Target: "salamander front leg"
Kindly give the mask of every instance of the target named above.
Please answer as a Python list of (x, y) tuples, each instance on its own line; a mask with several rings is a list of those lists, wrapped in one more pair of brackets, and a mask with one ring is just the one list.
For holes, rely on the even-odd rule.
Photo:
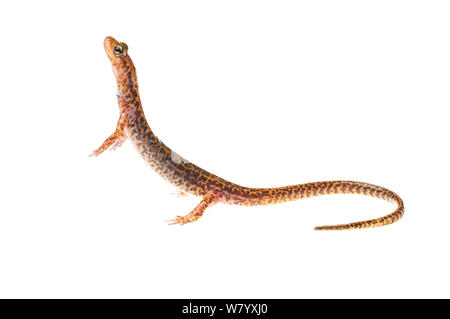
[(193, 222), (200, 218), (203, 214), (207, 207), (214, 203), (218, 196), (216, 193), (211, 193), (206, 195), (200, 203), (194, 208), (192, 212), (185, 216), (177, 216), (177, 217), (173, 219), (168, 221), (169, 225), (173, 225), (178, 224), (183, 225), (188, 223)]
[(125, 112), (122, 112), (120, 115), (115, 132), (108, 137), (100, 147), (93, 152), (90, 156), (97, 156), (99, 155), (107, 149), (113, 145), (112, 149), (115, 149), (123, 144), (127, 138), (127, 137), (126, 133), (124, 129), (126, 124), (127, 116)]
[(115, 150), (121, 146), (126, 140), (128, 136), (127, 135), (125, 131), (126, 130), (123, 130), (122, 135), (121, 134), (115, 143), (110, 149), (111, 151)]

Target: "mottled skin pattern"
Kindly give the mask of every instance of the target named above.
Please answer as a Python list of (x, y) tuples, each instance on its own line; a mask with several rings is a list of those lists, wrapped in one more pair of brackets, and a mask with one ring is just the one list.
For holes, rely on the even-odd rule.
[(393, 223), (402, 217), (404, 210), (403, 202), (397, 194), (385, 188), (367, 183), (351, 181), (333, 181), (317, 182), (274, 188), (253, 188), (245, 187), (232, 183), (210, 173), (184, 159), (166, 146), (154, 135), (144, 115), (140, 99), (135, 67), (127, 52), (128, 48), (126, 44), (117, 42), (113, 37), (107, 37), (104, 42), (104, 47), (116, 77), (118, 90), (117, 94), (120, 113), (120, 117), (115, 131), (92, 155), (98, 155), (110, 147), (115, 148), (120, 146), (128, 136), (145, 161), (164, 178), (183, 191), (203, 198), (197, 207), (189, 214), (185, 216), (178, 216), (169, 222), (173, 224), (185, 224), (196, 220), (201, 217), (207, 207), (217, 202), (247, 206), (275, 204), (310, 197), (329, 194), (362, 194), (396, 202), (398, 206), (394, 212), (383, 217), (364, 221), (338, 225), (318, 226), (315, 230), (339, 230), (375, 227)]

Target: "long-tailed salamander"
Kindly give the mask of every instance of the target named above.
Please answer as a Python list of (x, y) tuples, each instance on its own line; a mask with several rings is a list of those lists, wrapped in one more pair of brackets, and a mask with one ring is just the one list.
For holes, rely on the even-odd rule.
[(315, 230), (338, 230), (367, 228), (391, 224), (399, 220), (405, 211), (402, 199), (395, 193), (383, 187), (356, 181), (331, 181), (315, 182), (289, 186), (272, 188), (254, 188), (241, 186), (223, 179), (189, 162), (166, 146), (155, 136), (145, 118), (140, 99), (135, 67), (128, 53), (128, 47), (125, 43), (116, 41), (113, 37), (107, 37), (104, 41), (104, 47), (113, 69), (117, 82), (117, 93), (120, 115), (116, 129), (92, 155), (97, 156), (109, 148), (116, 148), (123, 144), (128, 137), (132, 142), (139, 153), (150, 166), (165, 179), (183, 191), (202, 198), (201, 202), (187, 216), (176, 216), (169, 224), (185, 224), (195, 221), (201, 217), (208, 206), (217, 203), (222, 203), (251, 206), (275, 204), (310, 197), (329, 194), (342, 194), (346, 193), (366, 195), (396, 202), (398, 206), (391, 214), (378, 218), (345, 224), (318, 226)]

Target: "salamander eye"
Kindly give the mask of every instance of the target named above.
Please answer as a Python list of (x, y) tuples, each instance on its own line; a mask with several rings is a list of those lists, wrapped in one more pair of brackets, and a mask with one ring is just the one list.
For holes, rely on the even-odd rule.
[(113, 51), (116, 56), (126, 56), (127, 54), (128, 47), (126, 43), (122, 42), (119, 42), (113, 49)]
[(116, 55), (120, 55), (123, 54), (123, 49), (121, 45), (116, 45), (113, 50), (114, 50), (114, 54)]

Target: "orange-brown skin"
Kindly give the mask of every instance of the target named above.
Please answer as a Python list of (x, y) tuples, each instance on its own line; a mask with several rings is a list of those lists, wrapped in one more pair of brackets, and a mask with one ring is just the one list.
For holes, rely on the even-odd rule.
[(118, 90), (117, 95), (120, 112), (120, 116), (115, 132), (96, 150), (91, 154), (97, 156), (110, 147), (115, 148), (120, 146), (128, 136), (140, 154), (149, 165), (164, 178), (176, 186), (183, 192), (189, 193), (203, 198), (197, 207), (189, 214), (185, 216), (178, 216), (169, 222), (173, 224), (184, 224), (195, 221), (201, 217), (207, 207), (217, 202), (231, 204), (251, 206), (256, 205), (268, 205), (316, 196), (330, 194), (358, 194), (371, 196), (396, 202), (398, 205), (395, 211), (383, 217), (369, 220), (337, 225), (319, 226), (315, 230), (335, 230), (367, 228), (391, 224), (400, 219), (404, 212), (404, 206), (400, 197), (395, 193), (385, 188), (367, 183), (351, 181), (331, 181), (317, 182), (274, 188), (251, 188), (238, 185), (218, 177), (187, 161), (163, 144), (153, 133), (145, 118), (140, 99), (135, 67), (128, 53), (128, 48), (126, 44), (117, 42), (113, 37), (107, 37), (104, 42), (104, 47), (116, 77)]

